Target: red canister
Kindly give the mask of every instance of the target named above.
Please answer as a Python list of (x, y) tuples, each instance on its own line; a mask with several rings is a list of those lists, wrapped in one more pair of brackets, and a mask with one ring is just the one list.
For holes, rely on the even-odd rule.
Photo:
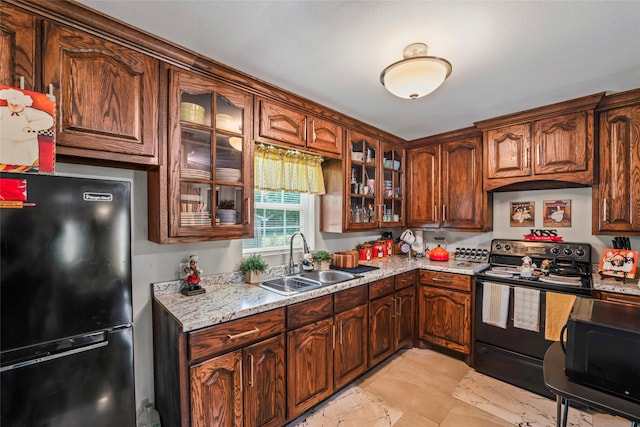
[(385, 239), (384, 241), (386, 245), (387, 252), (387, 256), (392, 256), (393, 254), (393, 246), (394, 248), (393, 240), (391, 239)]
[(386, 243), (387, 242), (379, 241), (374, 241), (373, 244), (373, 250), (372, 257), (375, 258), (382, 258), (386, 257), (387, 252)]
[(373, 248), (371, 244), (365, 243), (367, 244), (362, 244), (358, 247), (359, 251), (360, 260), (366, 261), (370, 261), (372, 257), (372, 252)]

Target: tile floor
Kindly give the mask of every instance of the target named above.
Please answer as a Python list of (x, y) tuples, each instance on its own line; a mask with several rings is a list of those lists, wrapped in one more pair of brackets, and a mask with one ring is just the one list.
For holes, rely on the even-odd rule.
[[(381, 427), (385, 426), (404, 427), (494, 427), (498, 426), (555, 427), (555, 402), (478, 373), (461, 361), (430, 350), (412, 349), (401, 352), (328, 400), (290, 423), (287, 427)], [(570, 408), (569, 427), (628, 427), (630, 423), (623, 419), (601, 414), (589, 414)]]

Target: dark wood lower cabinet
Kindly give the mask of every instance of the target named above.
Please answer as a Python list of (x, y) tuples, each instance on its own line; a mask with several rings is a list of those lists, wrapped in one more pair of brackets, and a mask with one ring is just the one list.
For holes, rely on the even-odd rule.
[(294, 418), (332, 394), (333, 390), (333, 343), (334, 335), (332, 317), (324, 320), (301, 327), (287, 333), (287, 399), (288, 417)]
[(418, 312), (418, 339), (423, 343), (431, 343), (463, 354), (468, 359), (471, 352), (472, 286), (473, 277), (469, 276), (440, 272), (421, 270), (420, 277)]
[(397, 307), (395, 319), (394, 344), (394, 349), (397, 350), (403, 348), (412, 348), (414, 344), (415, 330), (416, 307), (415, 286), (395, 292), (396, 307)]
[(336, 330), (336, 341), (334, 355), (334, 381), (335, 389), (341, 388), (367, 371), (367, 358), (368, 350), (367, 346), (368, 318), (368, 309), (367, 305), (362, 305), (338, 314), (334, 317), (334, 323)]
[(211, 359), (190, 368), (191, 413), (191, 427), (217, 426), (236, 426), (241, 427), (243, 423), (242, 377), (241, 372), (242, 366), (242, 351), (238, 350)]
[(244, 422), (244, 427), (276, 427), (282, 425), (285, 420), (285, 341), (284, 334), (247, 347), (243, 350)]
[(400, 274), (392, 278), (383, 279), (370, 284), (370, 295), (377, 299), (371, 300), (369, 309), (370, 313), (369, 320), (370, 324), (369, 347), (369, 364), (370, 368), (381, 362), (401, 348), (409, 348), (413, 347), (415, 335), (415, 293), (416, 275), (413, 271)]
[(163, 424), (179, 427), (278, 427), (294, 419), (356, 379), (400, 349), (412, 347), (415, 341), (416, 321), (416, 271), (411, 271), (273, 310), (184, 333), (175, 319), (158, 301), (154, 301), (154, 343), (156, 400)]
[(369, 367), (373, 367), (387, 358), (394, 352), (394, 319), (396, 308), (396, 302), (392, 294), (370, 302), (370, 325), (369, 348)]

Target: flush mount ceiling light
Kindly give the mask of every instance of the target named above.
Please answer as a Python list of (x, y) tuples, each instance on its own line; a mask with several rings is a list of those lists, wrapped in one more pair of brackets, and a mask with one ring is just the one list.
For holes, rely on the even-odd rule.
[(383, 86), (390, 92), (399, 97), (409, 99), (416, 99), (426, 95), (438, 88), (451, 73), (452, 69), (451, 65), (447, 60), (437, 57), (427, 55), (428, 47), (425, 43), (413, 43), (404, 48), (403, 53), (403, 59), (390, 65), (383, 70), (380, 76), (380, 80)]

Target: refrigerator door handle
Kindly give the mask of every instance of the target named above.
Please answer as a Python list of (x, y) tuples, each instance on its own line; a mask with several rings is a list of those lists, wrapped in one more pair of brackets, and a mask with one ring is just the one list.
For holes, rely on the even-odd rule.
[(0, 368), (0, 373), (3, 372), (25, 367), (60, 358), (92, 350), (106, 346), (109, 344), (109, 341), (103, 341), (98, 343), (82, 347), (72, 349), (64, 352), (48, 355), (17, 363), (5, 366)]

